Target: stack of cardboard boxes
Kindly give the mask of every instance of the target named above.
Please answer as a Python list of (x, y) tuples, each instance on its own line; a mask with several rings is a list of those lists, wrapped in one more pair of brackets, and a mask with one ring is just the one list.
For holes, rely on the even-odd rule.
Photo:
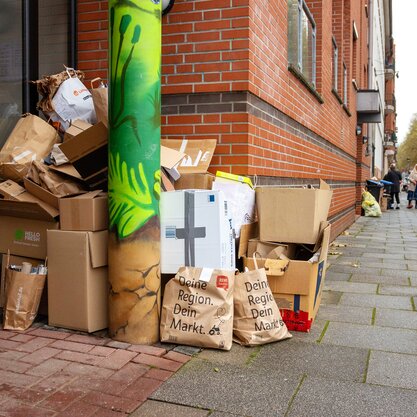
[(257, 228), (252, 225), (244, 227), (239, 248), (239, 253), (242, 257), (246, 267), (253, 270), (256, 266), (265, 268), (270, 288), (281, 311), (282, 317), (289, 330), (309, 331), (319, 308), (326, 269), (326, 265), (330, 236), (330, 225), (327, 220), (332, 194), (326, 182), (320, 181), (320, 188), (300, 188), (256, 187), (256, 200), (259, 224)]

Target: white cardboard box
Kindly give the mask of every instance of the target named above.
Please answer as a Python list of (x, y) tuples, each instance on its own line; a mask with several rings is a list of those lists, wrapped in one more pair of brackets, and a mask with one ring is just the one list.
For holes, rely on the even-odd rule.
[(161, 193), (161, 201), (160, 205), (161, 217), (161, 273), (176, 273), (181, 266), (190, 266), (223, 269), (235, 269), (235, 245), (228, 205), (221, 191), (199, 190), (180, 190)]

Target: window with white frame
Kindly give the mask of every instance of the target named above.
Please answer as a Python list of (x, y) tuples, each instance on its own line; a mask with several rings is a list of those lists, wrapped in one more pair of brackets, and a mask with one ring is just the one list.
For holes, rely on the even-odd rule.
[(348, 77), (347, 68), (344, 62), (343, 64), (343, 103), (346, 107), (348, 104)]
[(339, 52), (337, 44), (335, 37), (332, 37), (332, 47), (333, 51), (332, 56), (332, 87), (335, 92), (338, 92), (338, 66)]
[(299, 71), (309, 83), (315, 86), (316, 80), (316, 25), (313, 17), (307, 5), (305, 0), (287, 0), (288, 8), (288, 56), (289, 64)]

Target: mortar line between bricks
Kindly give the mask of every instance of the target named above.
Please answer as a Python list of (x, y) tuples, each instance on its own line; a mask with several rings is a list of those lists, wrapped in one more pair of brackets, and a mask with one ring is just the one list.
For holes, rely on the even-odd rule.
[(301, 388), (304, 381), (307, 377), (307, 374), (303, 374), (301, 379), (294, 392), (289, 402), (288, 407), (284, 415), (284, 417), (287, 417), (291, 409), (293, 402), (294, 402), (297, 395)]

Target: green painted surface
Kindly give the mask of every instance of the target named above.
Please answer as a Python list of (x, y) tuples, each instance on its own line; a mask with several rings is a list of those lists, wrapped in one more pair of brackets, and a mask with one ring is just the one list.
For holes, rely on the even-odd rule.
[(159, 0), (111, 0), (109, 4), (110, 12), (110, 85), (109, 108), (109, 197), (110, 229), (116, 232), (119, 239), (126, 238), (139, 230), (154, 216), (159, 216), (160, 174), (160, 123), (161, 93), (160, 73), (161, 57), (161, 5)]

